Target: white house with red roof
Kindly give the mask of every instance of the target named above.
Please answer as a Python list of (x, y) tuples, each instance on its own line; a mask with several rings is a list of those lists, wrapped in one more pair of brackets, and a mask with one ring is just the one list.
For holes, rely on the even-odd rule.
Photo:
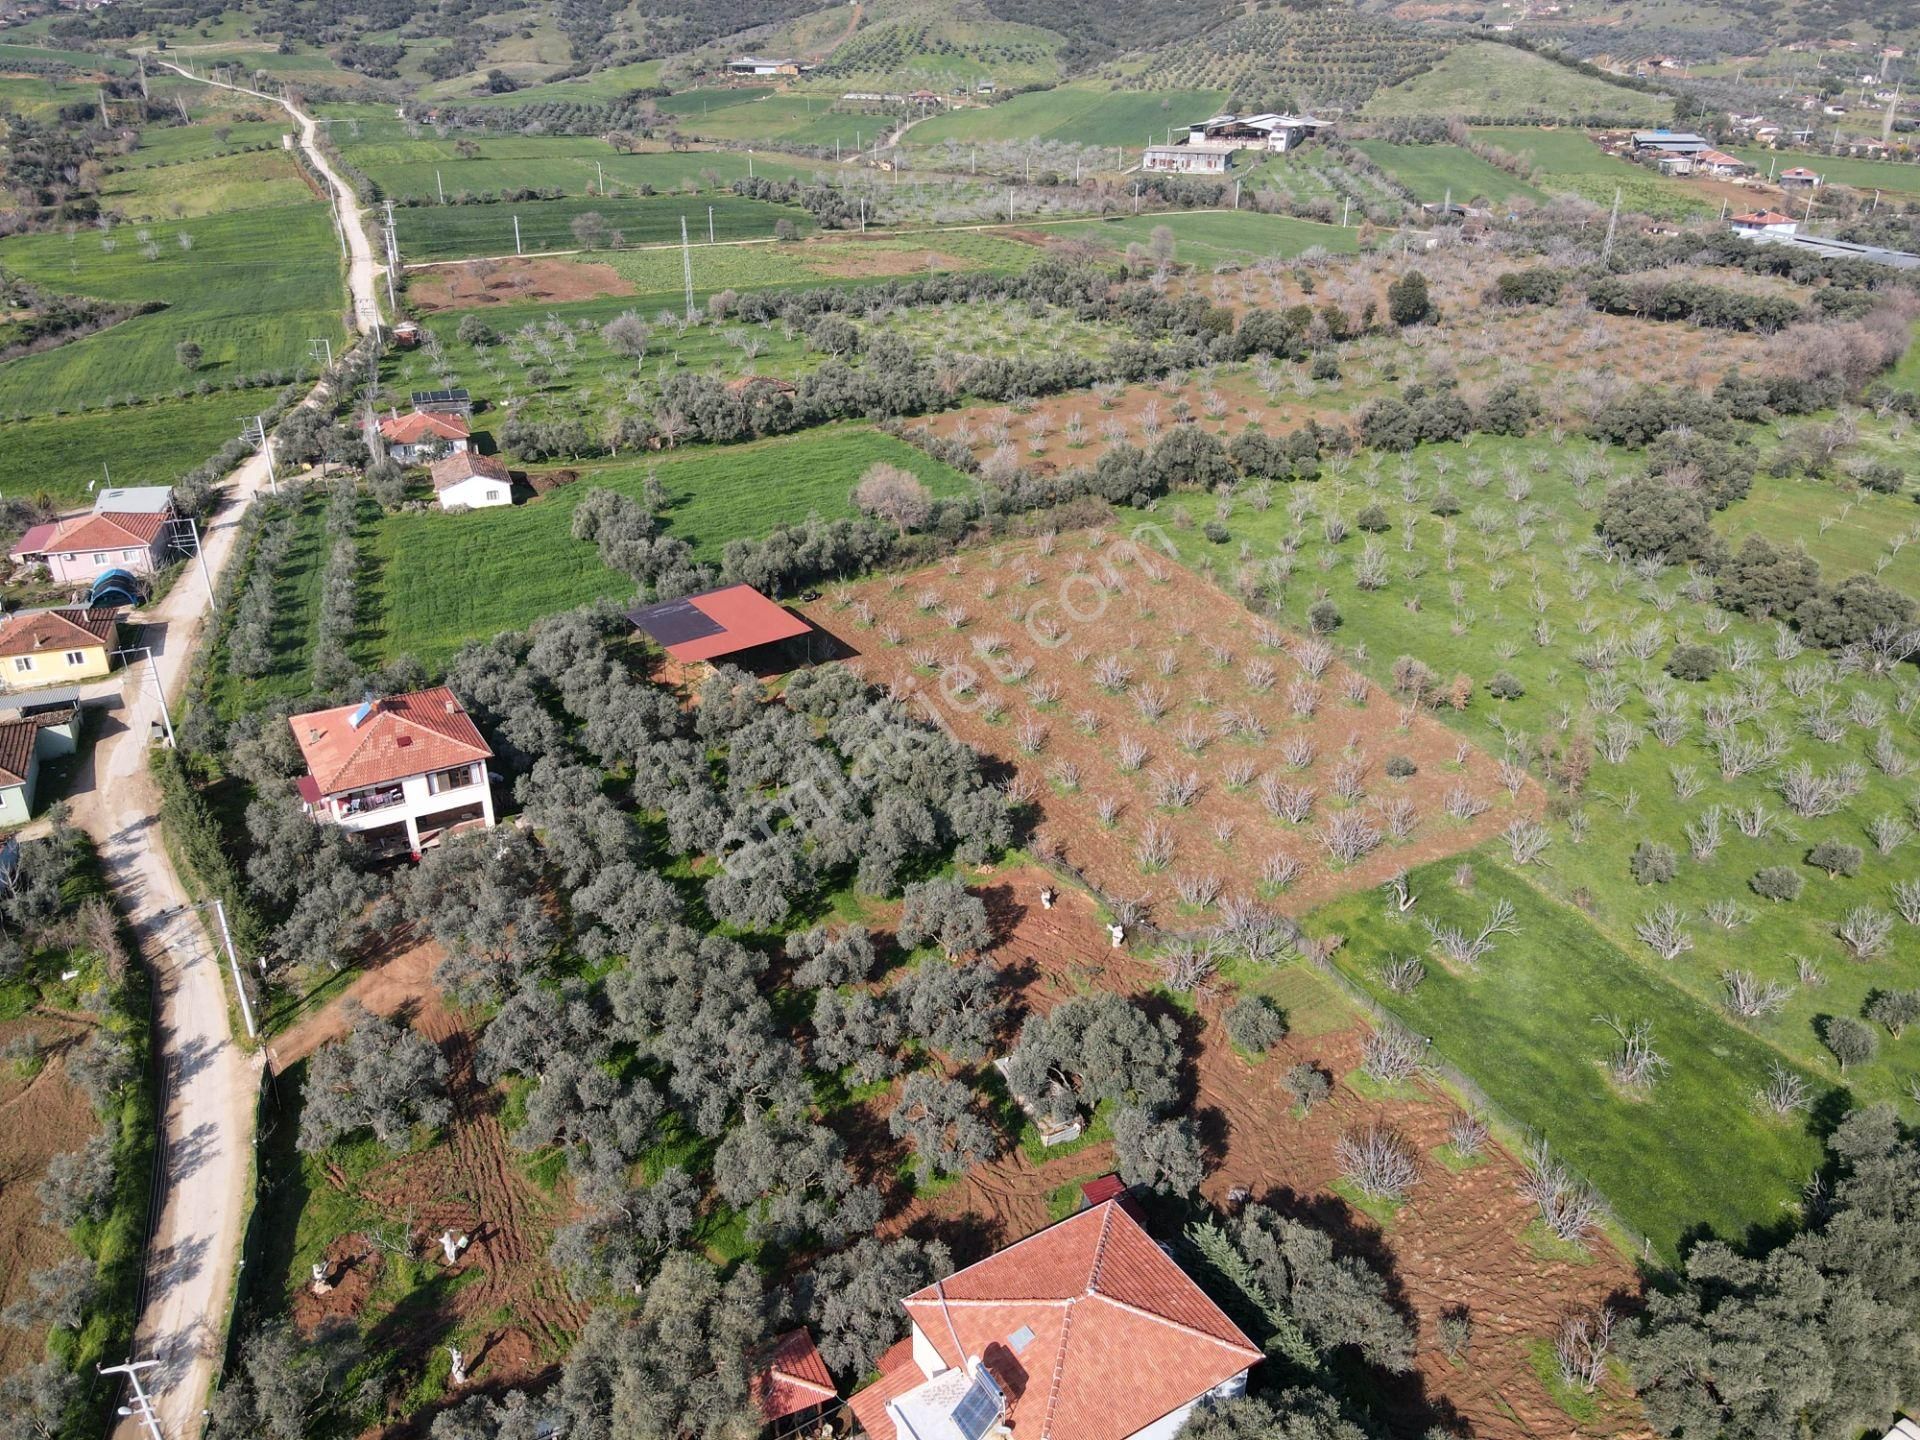
[(1804, 167), (1792, 167), (1779, 172), (1776, 178), (1781, 187), (1791, 189), (1816, 189), (1822, 182), (1821, 174)]
[(1262, 1353), (1142, 1228), (1124, 1196), (1106, 1199), (904, 1300), (911, 1334), (880, 1358), (878, 1380), (852, 1396), (848, 1403), (871, 1440), (981, 1440), (1002, 1429), (1016, 1440), (1171, 1440), (1197, 1404), (1239, 1396)]
[(1746, 237), (1773, 236), (1794, 236), (1797, 232), (1797, 222), (1790, 216), (1778, 211), (1764, 210), (1732, 216), (1728, 222), (1732, 233)]
[(437, 501), (443, 510), (485, 508), (510, 505), (512, 501), (512, 479), (506, 465), (496, 457), (465, 449), (433, 462), (429, 469)]
[(295, 783), (307, 810), (317, 820), (357, 832), (383, 854), (418, 853), (452, 834), (496, 824), (486, 766), (493, 753), (457, 698), (445, 686), (292, 716), (289, 721), (309, 772)]
[(403, 465), (425, 463), (470, 448), (471, 426), (464, 415), (417, 411), (403, 415), (395, 411), (379, 421), (378, 428), (390, 458)]

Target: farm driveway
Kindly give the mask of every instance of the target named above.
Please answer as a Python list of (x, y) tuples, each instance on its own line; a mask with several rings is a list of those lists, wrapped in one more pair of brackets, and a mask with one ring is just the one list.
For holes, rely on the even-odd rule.
[[(253, 1120), (261, 1062), (234, 1044), (219, 955), (193, 912), (159, 835), (158, 797), (147, 768), (147, 734), (161, 716), (154, 680), (171, 696), (181, 693), (194, 648), (203, 638), (210, 597), (200, 574), (189, 572), (147, 619), (145, 643), (153, 647), (153, 664), (126, 671), (121, 707), (108, 715), (102, 733), (73, 785), (74, 820), (94, 838), (114, 900), (124, 912), (157, 978), (156, 1050), (163, 1077), (163, 1190), (152, 1226), (134, 1356), (161, 1362), (146, 1378), (163, 1434), (170, 1440), (197, 1438), (223, 1343), (252, 1182)], [(287, 105), (301, 126), (303, 148), (336, 192), (336, 210), (350, 242), (356, 323), (378, 323), (371, 252), (352, 193), (317, 151), (313, 120)], [(205, 525), (202, 545), (208, 571), (217, 575), (231, 558), (240, 517), (268, 480), (265, 457), (255, 454), (229, 475), (227, 502)], [(118, 1440), (140, 1440), (138, 1423), (128, 1419), (117, 1431)]]

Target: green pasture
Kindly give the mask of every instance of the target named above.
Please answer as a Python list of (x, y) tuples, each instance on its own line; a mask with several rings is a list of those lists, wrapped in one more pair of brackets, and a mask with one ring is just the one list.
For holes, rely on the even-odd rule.
[[(893, 257), (913, 257), (912, 274), (981, 270), (1008, 272), (1024, 269), (1042, 255), (1040, 248), (990, 231), (930, 231), (923, 234), (864, 237), (818, 237), (798, 244), (715, 246), (692, 256), (696, 297), (724, 288), (747, 290), (799, 285), (844, 283), (866, 271), (898, 271), (903, 268)], [(592, 260), (610, 265), (622, 278), (632, 283), (650, 305), (678, 299), (682, 280), (680, 256), (671, 250), (621, 252)], [(875, 274), (875, 281), (892, 277)]]
[[(120, 302), (161, 301), (168, 307), (64, 346), (0, 364), (0, 413), (43, 413), (130, 396), (166, 396), (204, 381), (216, 385), (269, 370), (291, 370), (310, 363), (309, 341), (318, 335), (340, 340), (343, 308), (336, 243), (327, 209), (316, 202), (114, 228), (18, 236), (0, 242), (0, 264), (30, 280), (58, 289)], [(199, 368), (188, 372), (176, 357), (176, 344), (194, 340), (204, 351)]]
[(1729, 151), (1754, 166), (1762, 177), (1767, 176), (1770, 167), (1779, 170), (1800, 167), (1813, 170), (1827, 182), (1844, 185), (1864, 191), (1878, 190), (1907, 195), (1920, 195), (1920, 164), (1838, 157), (1798, 151), (1777, 151), (1751, 146), (1733, 146)]
[(1049, 226), (1046, 233), (1112, 245), (1118, 251), (1131, 244), (1149, 244), (1153, 230), (1164, 226), (1175, 235), (1175, 260), (1202, 270), (1222, 265), (1245, 265), (1264, 258), (1296, 256), (1313, 247), (1337, 253), (1353, 253), (1358, 249), (1355, 230), (1289, 217), (1243, 211), (1154, 214)]
[(62, 48), (15, 43), (0, 43), (0, 68), (4, 68), (8, 62), (48, 63), (65, 64), (84, 70), (94, 70), (112, 73), (127, 73), (133, 68), (131, 62), (116, 56)]
[(1473, 136), (1479, 140), (1526, 159), (1535, 166), (1534, 188), (1547, 194), (1572, 194), (1600, 205), (1611, 205), (1616, 189), (1622, 192), (1625, 207), (1657, 218), (1682, 219), (1718, 213), (1719, 205), (1679, 181), (1657, 175), (1604, 152), (1581, 129), (1497, 126), (1473, 128)]
[[(693, 151), (622, 154), (592, 137), (518, 137), (502, 142), (480, 142), (481, 154), (471, 159), (459, 158), (450, 143), (439, 140), (349, 148), (346, 157), (394, 199), (437, 200), (443, 187), (447, 197), (515, 189), (559, 188), (571, 194), (588, 195), (604, 182), (611, 196), (646, 186), (660, 192), (688, 189), (711, 191), (753, 174), (775, 179), (810, 176), (823, 167), (817, 162), (773, 155), (751, 157), (734, 151)], [(410, 153), (417, 158), (392, 160), (383, 157)]]
[(866, 468), (882, 460), (911, 470), (939, 494), (959, 493), (969, 484), (966, 478), (905, 443), (861, 424), (827, 426), (780, 439), (581, 465), (579, 481), (532, 503), (453, 516), (437, 513), (388, 515), (375, 529), (367, 547), (377, 578), (369, 575), (379, 627), (363, 641), (368, 654), (383, 659), (410, 654), (432, 667), (442, 666), (466, 641), (524, 628), (537, 618), (600, 598), (630, 595), (632, 582), (601, 565), (594, 547), (570, 537), (572, 510), (592, 487), (607, 487), (641, 499), (648, 473), (656, 473), (672, 502), (663, 517), (667, 532), (692, 543), (701, 560), (716, 561), (727, 540), (757, 537), (815, 514), (827, 520), (853, 514), (848, 494)]
[(1408, 144), (1363, 140), (1354, 146), (1413, 192), (1420, 202), (1440, 203), (1450, 193), (1457, 204), (1480, 198), (1497, 204), (1518, 197), (1541, 199), (1540, 190), (1494, 166), (1469, 151), (1450, 144)]
[(243, 419), (261, 410), (266, 392), (217, 391), (211, 394), (115, 410), (13, 421), (4, 428), (8, 443), (0, 447), (0, 497), (44, 496), (62, 505), (85, 501), (89, 485), (102, 480), (103, 466), (116, 484), (168, 483), (200, 464), (239, 432)]
[(1169, 126), (1176, 130), (1218, 112), (1228, 97), (1224, 90), (1117, 91), (1089, 81), (1021, 95), (987, 107), (958, 109), (915, 125), (908, 138), (916, 145), (950, 141), (1019, 141), (1041, 139), (1133, 148), (1164, 141)]
[(396, 210), (396, 226), (401, 253), (414, 262), (488, 255), (514, 255), (517, 216), (521, 251), (572, 250), (581, 246), (571, 227), (577, 218), (590, 212), (602, 215), (611, 230), (618, 230), (625, 246), (677, 244), (682, 240), (682, 220), (692, 241), (755, 239), (772, 237), (777, 221), (786, 220), (802, 233), (812, 227), (811, 218), (801, 209), (727, 195), (688, 197), (586, 197), (549, 201), (414, 207)]
[[(1876, 573), (1881, 581), (1920, 598), (1920, 542), (1914, 531), (1920, 526), (1920, 512), (1911, 493), (1891, 496), (1865, 491), (1843, 491), (1831, 483), (1764, 476), (1757, 479), (1750, 497), (1722, 515), (1718, 527), (1735, 547), (1748, 535), (1758, 534), (1777, 543), (1787, 540), (1801, 547), (1829, 573), (1859, 572)], [(1910, 445), (1902, 456), (1911, 475), (1915, 464)], [(1904, 536), (1897, 549), (1888, 543)]]
[[(1425, 866), (1408, 877), (1418, 900), (1413, 914), (1398, 915), (1374, 893), (1355, 896), (1312, 912), (1308, 930), (1345, 936), (1335, 965), (1419, 1035), (1429, 1036), (1439, 1057), (1463, 1069), (1514, 1122), (1546, 1138), (1553, 1150), (1601, 1189), (1623, 1220), (1647, 1237), (1669, 1264), (1702, 1227), (1734, 1243), (1791, 1219), (1800, 1184), (1821, 1164), (1821, 1142), (1804, 1121), (1763, 1120), (1750, 1096), (1766, 1080), (1771, 1051), (1678, 989), (1634, 964), (1571, 907), (1553, 903), (1483, 854), (1474, 858), (1475, 886), (1464, 893), (1452, 883), (1453, 862)], [(1430, 942), (1421, 920), (1474, 929), (1501, 898), (1514, 905), (1516, 934), (1503, 937), (1476, 970), (1455, 970), (1430, 955), (1425, 980), (1408, 997), (1390, 993), (1380, 981), (1380, 966), (1392, 958), (1423, 953)], [(1605, 1068), (1618, 1039), (1599, 1017), (1651, 1023), (1655, 1045), (1671, 1063), (1672, 1071), (1641, 1096), (1620, 1091)]]
[(286, 206), (314, 198), (312, 189), (293, 154), (275, 148), (160, 166), (118, 171), (106, 178), (101, 191), (102, 204), (123, 213), (131, 221), (187, 218), (268, 206)]
[(141, 129), (136, 149), (116, 165), (122, 171), (219, 158), (267, 144), (278, 150), (281, 136), (292, 131), (291, 123), (267, 120), (223, 124), (215, 122), (185, 125), (150, 125)]
[[(806, 146), (855, 152), (891, 129), (895, 122), (891, 116), (835, 108), (834, 96), (784, 92), (759, 94), (749, 91), (723, 91), (701, 98), (702, 92), (688, 92), (660, 103), (684, 134), (719, 140), (728, 140), (776, 148)], [(748, 94), (755, 98), (723, 104), (720, 100)]]
[[(499, 95), (459, 97), (461, 104), (483, 107), (499, 107), (526, 103), (530, 100), (588, 104), (613, 102), (637, 90), (657, 86), (662, 63), (658, 59), (602, 68), (587, 75)], [(450, 85), (471, 84), (473, 76), (457, 77)]]
[(1393, 88), (1376, 93), (1361, 110), (1365, 118), (1502, 116), (1551, 118), (1602, 115), (1627, 121), (1656, 122), (1672, 118), (1673, 101), (1581, 74), (1555, 62), (1511, 46), (1487, 42), (1457, 46), (1431, 68)]
[(54, 119), (62, 107), (69, 104), (94, 104), (99, 88), (91, 81), (62, 80), (40, 75), (0, 75), (0, 109), (10, 110), (29, 118), (46, 121)]

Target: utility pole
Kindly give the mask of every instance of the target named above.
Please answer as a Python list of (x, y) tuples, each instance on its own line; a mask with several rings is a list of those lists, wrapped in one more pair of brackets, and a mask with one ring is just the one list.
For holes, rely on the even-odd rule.
[(333, 357), (330, 340), (326, 337), (316, 337), (310, 341), (310, 352), (316, 360), (322, 359), (321, 350), (324, 346), (324, 356), (323, 365), (325, 370), (330, 371), (333, 365)]
[(689, 239), (686, 219), (684, 214), (681, 218), (683, 261), (683, 275), (685, 295), (685, 313), (687, 322), (691, 324), (693, 317), (693, 283)]
[(597, 158), (595, 162), (598, 181), (597, 190), (599, 194), (604, 195), (606, 191), (603, 168), (600, 161)]
[(445, 205), (445, 201), (444, 186), (440, 170), (436, 166), (436, 184), (438, 196), (438, 200), (441, 205)]
[(223, 902), (218, 897), (189, 908), (197, 911), (211, 906), (215, 910), (248, 1036), (250, 1040), (257, 1038), (257, 1031), (250, 1003), (247, 998), (233, 945)]
[(710, 204), (707, 208), (709, 224), (709, 245), (716, 243), (715, 232), (714, 207)]
[(395, 237), (395, 225), (392, 202), (389, 198), (385, 203), (385, 238), (387, 254), (386, 278), (389, 295), (389, 314), (397, 314), (397, 301), (394, 282), (394, 273), (398, 265), (398, 255)]
[(1616, 234), (1623, 189), (1617, 187), (1603, 248), (1602, 256), (1603, 264), (1609, 259)]
[(264, 426), (263, 417), (258, 415), (253, 418), (251, 426), (243, 430), (243, 438), (254, 440), (260, 447), (266, 459), (272, 491), (277, 496), (277, 477), (275, 469), (270, 438)]
[(126, 1376), (134, 1393), (131, 1404), (118, 1408), (118, 1415), (138, 1420), (148, 1440), (165, 1440), (140, 1378), (140, 1372), (159, 1365), (160, 1361), (150, 1360), (132, 1361), (109, 1367), (98, 1367), (101, 1375), (117, 1374)]
[(163, 685), (154, 666), (151, 647), (138, 647), (117, 649), (111, 653), (115, 656), (141, 656), (145, 661), (148, 677), (152, 681), (162, 712), (163, 724), (169, 748), (177, 748)]
[(749, 176), (750, 180), (755, 178), (753, 152), (750, 147), (748, 151), (749, 169)]
[(1812, 211), (1814, 204), (1814, 192), (1810, 187), (1808, 195), (1802, 223), (1804, 226), (1810, 224)]
[(1348, 224), (1348, 219), (1351, 207), (1351, 197), (1343, 197), (1343, 207), (1341, 224), (1342, 228), (1346, 228)]

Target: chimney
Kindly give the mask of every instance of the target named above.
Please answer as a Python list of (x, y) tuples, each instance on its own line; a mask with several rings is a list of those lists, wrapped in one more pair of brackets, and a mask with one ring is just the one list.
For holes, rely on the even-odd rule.
[(307, 737), (310, 744), (319, 742), (322, 737), (322, 731), (314, 727), (309, 727), (307, 733)]
[(445, 712), (450, 715), (454, 715), (459, 713), (459, 706), (454, 700), (448, 699), (445, 703)]

